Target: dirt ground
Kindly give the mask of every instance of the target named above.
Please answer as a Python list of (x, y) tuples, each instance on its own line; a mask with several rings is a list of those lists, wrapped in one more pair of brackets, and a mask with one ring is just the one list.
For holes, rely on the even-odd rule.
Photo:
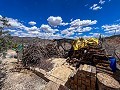
[[(46, 81), (36, 75), (30, 71), (26, 70), (23, 69), (23, 70), (19, 72), (14, 72), (10, 70), (14, 69), (17, 61), (15, 58), (11, 58), (7, 57), (6, 59), (3, 59), (1, 64), (0, 65), (1, 71), (5, 70), (4, 71), (4, 73), (7, 75), (4, 75), (4, 79), (5, 79), (1, 86), (1, 90), (40, 90), (44, 88), (47, 83)], [(13, 56), (11, 55), (17, 54), (13, 51), (9, 50), (8, 52), (9, 56)]]
[[(4, 78), (5, 78), (5, 79), (2, 86), (1, 90), (44, 90), (44, 89), (48, 83), (48, 81), (46, 81), (42, 78), (38, 76), (31, 71), (24, 69), (20, 70), (18, 68), (22, 66), (19, 66), (22, 64), (17, 64), (17, 59), (14, 58), (14, 55), (16, 55), (16, 52), (12, 50), (8, 50), (7, 58), (3, 59), (1, 65), (3, 66), (1, 66), (5, 73), (6, 74)], [(47, 75), (49, 76), (46, 76), (48, 79), (54, 82), (57, 82), (57, 84), (61, 84), (65, 85), (64, 84), (67, 80), (70, 74), (74, 71), (73, 68), (69, 67), (70, 66), (66, 64), (66, 60), (62, 58), (51, 58), (47, 60), (51, 62), (52, 64), (53, 62), (53, 69), (51, 71), (47, 72)], [(17, 69), (16, 70), (16, 68), (17, 66)], [(19, 71), (15, 71), (17, 70), (18, 70)]]

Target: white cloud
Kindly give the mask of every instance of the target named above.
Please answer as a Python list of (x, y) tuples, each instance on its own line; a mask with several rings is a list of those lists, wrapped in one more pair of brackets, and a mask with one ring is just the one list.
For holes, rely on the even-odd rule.
[(1, 14), (0, 17), (1, 18), (2, 18)]
[(93, 10), (99, 10), (103, 8), (100, 6), (97, 5), (99, 4), (92, 4), (94, 5), (89, 8)]
[(50, 16), (47, 20), (50, 25), (56, 27), (59, 25), (63, 25), (64, 26), (70, 24), (68, 23), (61, 22), (63, 21), (61, 17), (60, 16), (54, 17), (55, 16)]
[(27, 32), (28, 30), (31, 31), (39, 31), (40, 29), (35, 26), (32, 26), (34, 27), (26, 28)]
[(16, 30), (12, 29), (5, 29), (8, 31), (12, 32), (16, 32)]
[(102, 0), (99, 1), (100, 4), (104, 4), (106, 2)]
[(59, 30), (57, 29), (53, 29), (48, 25), (42, 24), (40, 28), (40, 30), (42, 30), (47, 33), (54, 33)]
[(120, 30), (120, 24), (114, 24), (112, 25), (104, 25), (101, 27), (105, 30), (103, 31), (111, 31), (116, 30)]
[(93, 36), (84, 35), (83, 38), (89, 38)]
[(33, 25), (37, 24), (35, 23), (37, 22), (31, 21), (29, 22), (28, 23), (28, 24)]
[(70, 23), (72, 28), (73, 27), (86, 26), (93, 25), (97, 23), (97, 20), (92, 20), (94, 21), (88, 20), (82, 20), (82, 21), (79, 19), (77, 19), (75, 20)]
[(5, 18), (8, 20), (8, 24), (10, 24), (12, 28), (16, 28), (23, 29), (21, 28), (26, 27), (16, 19), (9, 18)]
[(13, 32), (15, 33), (11, 36), (20, 36), (20, 33), (16, 32)]
[[(12, 27), (6, 29), (9, 30), (13, 36), (26, 37), (37, 37), (49, 39), (58, 38), (75, 38), (75, 36), (78, 37), (76, 36), (81, 36), (82, 33), (84, 36), (84, 32), (87, 32), (93, 30), (91, 29), (95, 29), (96, 28), (89, 26), (92, 25), (93, 25), (97, 23), (97, 20), (82, 20), (78, 19), (69, 21), (72, 23), (64, 23), (61, 17), (55, 17), (51, 16), (47, 19), (50, 25), (43, 24), (39, 27), (35, 26), (29, 27), (26, 26), (22, 23), (17, 20), (18, 19), (7, 18), (8, 22), (11, 26)], [(58, 30), (57, 27), (58, 29), (57, 25), (58, 26), (60, 25), (64, 26), (69, 25), (69, 27), (64, 29), (65, 30)], [(35, 23), (33, 24), (34, 20), (31, 24), (32, 25), (35, 25)], [(54, 26), (53, 28), (50, 26)], [(55, 28), (56, 26), (57, 28)], [(30, 22), (29, 23), (30, 25)]]
[(27, 33), (34, 34), (39, 34), (41, 32), (37, 31), (31, 31)]
[(58, 17), (50, 16), (47, 20), (50, 25), (52, 26), (56, 26), (61, 24), (63, 20), (62, 19), (61, 17), (57, 16)]
[(35, 37), (31, 34), (27, 33), (24, 33), (24, 32), (20, 34), (19, 37)]
[(65, 26), (70, 24), (68, 23), (63, 23), (65, 22), (61, 23), (60, 25)]
[(94, 7), (93, 10), (97, 10), (102, 9), (102, 7), (98, 6), (96, 7)]
[(84, 32), (91, 31), (92, 29), (92, 27), (86, 27), (81, 30)]
[[(94, 28), (90, 27), (89, 26), (89, 25), (93, 25), (97, 23), (97, 21), (95, 20), (91, 21), (93, 20), (83, 20), (77, 19), (73, 21), (72, 20), (70, 24), (71, 26), (70, 27), (62, 31), (61, 30), (61, 34), (65, 35), (67, 37), (75, 34), (75, 33), (79, 33), (79, 36), (80, 35), (84, 33), (82, 32), (87, 32), (92, 30)], [(78, 35), (78, 34), (77, 34), (77, 35)]]
[(92, 36), (93, 37), (99, 38), (100, 34), (101, 33), (93, 33)]
[(61, 34), (62, 34), (66, 36), (70, 36), (74, 34), (74, 31), (69, 31), (66, 29), (62, 31), (61, 30)]
[(86, 27), (82, 28), (80, 27), (76, 29), (76, 32), (87, 32), (92, 30), (92, 27)]
[(105, 33), (112, 34), (114, 34), (116, 31), (116, 34), (120, 34), (120, 24), (115, 24), (111, 25), (104, 25), (103, 24), (102, 29), (104, 29)]

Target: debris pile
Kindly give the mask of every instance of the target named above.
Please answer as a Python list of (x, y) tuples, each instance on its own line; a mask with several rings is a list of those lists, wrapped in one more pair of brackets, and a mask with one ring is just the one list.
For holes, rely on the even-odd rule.
[(47, 45), (43, 47), (39, 44), (33, 43), (35, 44), (27, 45), (29, 46), (25, 48), (23, 52), (23, 56), (22, 59), (24, 66), (28, 66), (26, 67), (32, 66), (36, 66), (43, 69), (48, 71), (52, 69), (53, 65), (48, 59), (54, 57), (59, 57), (59, 52), (56, 46), (52, 44), (47, 44)]
[(56, 45), (52, 44), (47, 44), (45, 48), (46, 51), (49, 58), (54, 57), (62, 57), (62, 52), (58, 49)]

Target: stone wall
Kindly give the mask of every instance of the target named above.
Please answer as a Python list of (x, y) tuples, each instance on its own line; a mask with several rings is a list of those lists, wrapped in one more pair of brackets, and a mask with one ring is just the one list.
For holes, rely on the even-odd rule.
[(71, 76), (68, 80), (66, 84), (66, 86), (72, 90), (96, 90), (96, 67), (89, 65), (83, 64), (85, 65), (80, 65), (80, 66), (77, 72), (74, 76)]

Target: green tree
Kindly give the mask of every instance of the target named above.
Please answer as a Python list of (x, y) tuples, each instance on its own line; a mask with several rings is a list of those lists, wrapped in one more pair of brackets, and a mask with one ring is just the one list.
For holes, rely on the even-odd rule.
[(12, 43), (10, 39), (11, 39), (11, 34), (10, 36), (9, 31), (4, 31), (4, 29), (9, 27), (10, 25), (9, 23), (8, 25), (8, 20), (4, 17), (0, 17), (0, 53), (6, 52), (9, 47), (10, 49), (10, 46)]

